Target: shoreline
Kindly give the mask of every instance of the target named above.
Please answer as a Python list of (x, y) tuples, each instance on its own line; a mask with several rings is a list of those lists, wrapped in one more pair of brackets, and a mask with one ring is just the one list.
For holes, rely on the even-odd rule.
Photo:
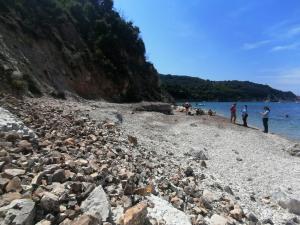
[[(289, 134), (289, 132), (280, 131), (280, 128), (276, 133), (276, 128), (274, 129), (275, 131), (272, 130), (272, 119), (276, 120), (275, 119), (271, 117), (270, 119), (269, 130), (269, 134), (272, 134), (277, 135), (281, 137), (283, 137), (291, 141), (293, 141), (300, 142), (300, 136), (294, 136)], [(250, 122), (248, 117), (248, 126), (254, 129), (260, 130), (261, 131), (263, 130), (262, 125), (263, 127), (261, 119), (255, 119), (251, 124), (251, 119)], [(217, 115), (224, 118), (229, 120), (229, 124), (230, 122), (230, 115), (225, 115), (224, 111), (220, 112), (216, 110), (216, 115)], [(198, 108), (203, 110), (207, 112), (207, 110), (210, 108), (206, 106), (197, 107), (193, 106), (192, 107), (192, 111), (193, 111)], [(240, 114), (238, 117), (237, 115), (237, 120), (238, 122), (236, 123), (237, 125), (242, 123)], [(216, 102), (219, 103), (225, 103), (223, 102)], [(260, 124), (260, 126), (256, 126), (258, 125), (256, 124)], [(258, 103), (263, 103), (261, 102), (255, 102)], [(217, 103), (215, 102), (210, 102), (213, 103)], [(231, 103), (229, 102), (224, 102), (227, 103)], [(177, 106), (181, 107), (180, 105)], [(288, 102), (286, 103), (291, 103), (289, 102)], [(256, 125), (254, 125), (255, 123)]]

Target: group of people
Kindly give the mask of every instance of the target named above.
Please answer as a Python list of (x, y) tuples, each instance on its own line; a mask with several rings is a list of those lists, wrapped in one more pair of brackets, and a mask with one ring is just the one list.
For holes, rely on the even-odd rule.
[[(264, 133), (268, 133), (268, 123), (269, 119), (270, 109), (269, 107), (265, 106), (263, 112), (261, 112), (262, 119), (264, 128)], [(247, 121), (248, 117), (248, 106), (246, 105), (245, 104), (241, 112), (242, 114), (243, 126), (248, 127)], [(231, 106), (230, 110), (231, 114), (231, 123), (236, 123), (237, 113), (237, 104), (235, 103)]]
[[(192, 107), (192, 105), (188, 102), (186, 102), (182, 105), (185, 109), (186, 115), (192, 115), (190, 110)], [(198, 115), (204, 115), (205, 113), (202, 109), (198, 108), (195, 109), (195, 114)], [(216, 115), (216, 112), (215, 112), (210, 109), (207, 111), (207, 115), (211, 116)]]

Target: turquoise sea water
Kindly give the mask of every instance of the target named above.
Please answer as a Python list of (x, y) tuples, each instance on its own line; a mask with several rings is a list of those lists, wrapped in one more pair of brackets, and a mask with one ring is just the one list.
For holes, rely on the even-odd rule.
[[(237, 102), (237, 122), (242, 123), (241, 112), (244, 105), (248, 105), (248, 113), (249, 115), (248, 120), (248, 124), (261, 129), (263, 128), (260, 112), (262, 112), (264, 106), (268, 106), (271, 110), (269, 124), (269, 131), (273, 133), (279, 134), (293, 140), (300, 140), (300, 103), (282, 103), (272, 102), (268, 103), (262, 102)], [(227, 102), (193, 102), (192, 105), (196, 108), (211, 109), (217, 112), (218, 115), (221, 115), (230, 118), (230, 108), (233, 103)], [(199, 105), (204, 104), (204, 107)]]

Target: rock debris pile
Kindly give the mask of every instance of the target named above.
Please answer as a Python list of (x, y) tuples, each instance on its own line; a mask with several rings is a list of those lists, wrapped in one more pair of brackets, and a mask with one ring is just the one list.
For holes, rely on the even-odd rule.
[[(77, 108), (75, 103), (45, 99), (29, 99), (23, 101), (10, 98), (4, 102), (5, 107), (22, 119), (26, 125), (32, 129), (36, 135), (10, 130), (1, 130), (0, 139), (0, 224), (28, 225), (33, 224), (45, 225), (52, 224), (68, 225), (99, 224), (108, 225), (112, 224), (131, 225), (203, 225), (208, 224), (215, 225), (246, 224), (257, 225), (263, 222), (258, 220), (254, 214), (245, 214), (237, 202), (230, 187), (213, 187), (209, 190), (204, 188), (202, 183), (205, 178), (205, 170), (207, 158), (203, 152), (195, 155), (203, 169), (203, 174), (197, 174), (191, 168), (168, 161), (168, 156), (159, 155), (154, 151), (147, 151), (136, 137), (125, 135), (121, 127), (110, 121), (95, 121), (90, 119), (86, 111)], [(296, 218), (286, 224), (296, 224), (300, 222)], [(215, 188), (224, 190), (221, 195), (214, 192)], [(265, 223), (272, 224), (272, 220)]]

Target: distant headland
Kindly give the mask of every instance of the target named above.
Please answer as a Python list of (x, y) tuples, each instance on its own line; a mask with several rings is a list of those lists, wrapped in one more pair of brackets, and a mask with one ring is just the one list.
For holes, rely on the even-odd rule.
[(263, 101), (269, 101), (273, 102), (284, 101), (296, 101), (300, 99), (300, 98), (290, 91), (287, 92), (278, 90), (273, 88), (268, 85), (259, 84), (247, 81), (239, 81), (235, 80), (229, 81), (216, 81), (206, 80), (196, 77), (187, 76), (169, 75), (165, 75), (161, 74), (160, 77), (162, 88), (168, 93), (176, 100), (203, 101)]

